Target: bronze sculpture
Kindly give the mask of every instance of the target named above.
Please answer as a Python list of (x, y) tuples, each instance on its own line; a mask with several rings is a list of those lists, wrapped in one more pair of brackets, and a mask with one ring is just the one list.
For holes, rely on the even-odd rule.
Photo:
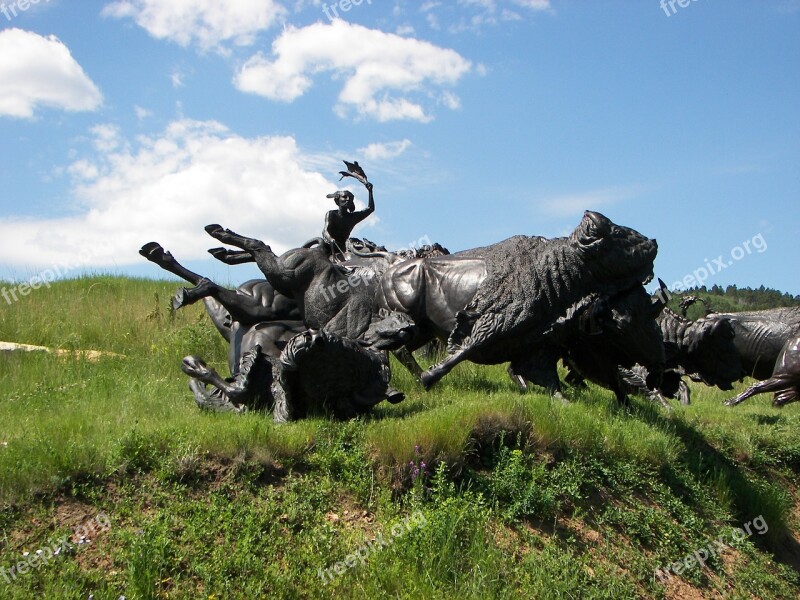
[[(331, 193), (339, 208), (326, 214), (323, 236), (278, 256), (263, 242), (211, 224), (205, 229), (213, 238), (239, 249), (213, 248), (211, 254), (230, 265), (255, 261), (265, 277), (230, 291), (182, 267), (156, 243), (146, 244), (140, 253), (149, 260), (195, 284), (179, 291), (173, 303), (176, 308), (203, 299), (216, 326), (231, 344), (231, 376), (224, 379), (197, 357), (186, 357), (182, 369), (192, 377), (192, 389), (199, 405), (226, 410), (275, 405), (279, 421), (323, 407), (341, 417), (358, 413), (384, 398), (397, 401), (403, 396), (388, 387), (386, 350), (403, 353), (411, 367), (421, 371), (410, 353), (435, 338), (447, 340), (449, 356), (420, 375), (427, 389), (463, 359), (484, 364), (510, 362), (509, 372), (522, 389), (529, 380), (557, 394), (560, 385), (555, 365), (561, 356), (586, 377), (614, 390), (619, 401), (626, 401), (624, 381), (635, 364), (645, 365), (647, 386), (658, 387), (665, 366), (663, 338), (655, 319), (664, 302), (653, 302), (641, 286), (651, 279), (657, 244), (634, 230), (614, 224), (601, 214), (587, 211), (574, 233), (564, 238), (516, 236), (497, 244), (452, 254), (439, 245), (393, 254), (370, 242), (355, 242), (349, 238), (354, 226), (374, 211), (373, 187), (357, 162), (345, 162), (347, 169), (339, 174), (359, 180), (369, 190), (369, 208), (356, 214), (350, 191)], [(317, 382), (331, 379), (330, 389), (340, 389), (341, 399), (322, 398)], [(337, 364), (364, 367), (335, 382)]]
[(788, 403), (800, 400), (800, 336), (787, 340), (777, 358), (771, 376), (767, 379), (753, 384), (743, 392), (724, 403), (729, 406), (735, 406), (751, 396), (763, 393), (774, 393), (773, 406), (781, 407)]

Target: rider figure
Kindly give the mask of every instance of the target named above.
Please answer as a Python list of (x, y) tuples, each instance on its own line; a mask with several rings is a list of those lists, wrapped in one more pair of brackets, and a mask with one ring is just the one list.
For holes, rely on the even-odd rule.
[(369, 203), (367, 209), (355, 212), (354, 195), (349, 191), (338, 191), (326, 197), (333, 198), (339, 209), (329, 211), (325, 218), (325, 226), (321, 236), (329, 248), (331, 255), (335, 257), (343, 256), (346, 248), (346, 243), (354, 227), (374, 212), (375, 208), (372, 183), (366, 181), (365, 185), (369, 193)]

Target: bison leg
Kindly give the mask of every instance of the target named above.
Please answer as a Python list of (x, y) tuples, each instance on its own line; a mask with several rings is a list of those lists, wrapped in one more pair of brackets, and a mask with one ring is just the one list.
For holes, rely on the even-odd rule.
[(689, 386), (681, 379), (679, 383), (679, 390), (678, 388), (677, 396), (681, 404), (686, 406), (690, 405), (691, 401), (691, 392)]
[(470, 348), (463, 348), (448, 356), (445, 359), (421, 373), (420, 378), (424, 388), (428, 390), (443, 377), (449, 373), (456, 365), (467, 359), (470, 353)]
[(413, 375), (416, 380), (421, 382), (422, 369), (411, 352), (404, 346), (396, 350), (392, 351), (393, 354), (402, 365)]
[(517, 359), (511, 362), (508, 368), (508, 372), (511, 378), (523, 392), (528, 390), (527, 381), (546, 389), (548, 393), (564, 401), (561, 391), (561, 384), (557, 373), (558, 352), (548, 348), (542, 348), (536, 350), (530, 355), (522, 359)]
[(523, 376), (515, 372), (514, 368), (511, 363), (508, 365), (507, 372), (513, 383), (516, 385), (520, 392), (524, 393), (527, 392), (528, 388), (527, 382)]
[(745, 391), (723, 403), (728, 406), (735, 406), (752, 396), (764, 393), (773, 392), (784, 392), (793, 387), (793, 383), (784, 377), (776, 376), (763, 381), (757, 382), (750, 386)]

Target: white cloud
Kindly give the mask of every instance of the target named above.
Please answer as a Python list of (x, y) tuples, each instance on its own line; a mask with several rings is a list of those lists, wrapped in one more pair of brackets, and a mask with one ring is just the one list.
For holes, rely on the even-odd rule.
[(535, 13), (542, 12), (554, 13), (550, 0), (458, 0), (458, 2), (446, 5), (432, 4), (423, 6), (420, 11), (424, 13), (430, 26), (435, 29), (439, 29), (439, 16), (437, 11), (450, 13), (441, 19), (449, 24), (448, 29), (451, 33), (460, 33), (466, 31), (479, 31), (488, 26), (496, 26), (506, 22), (520, 21), (525, 18), (526, 11)]
[(286, 14), (286, 8), (273, 0), (237, 0), (233, 3), (219, 0), (117, 0), (106, 5), (102, 11), (102, 15), (118, 18), (132, 18), (153, 37), (173, 41), (184, 47), (195, 44), (203, 50), (220, 49), (225, 41), (241, 46), (252, 45), (258, 33), (269, 28)]
[(413, 144), (408, 138), (403, 140), (384, 143), (373, 143), (363, 148), (358, 149), (357, 152), (370, 160), (386, 160), (398, 157), (408, 149)]
[(0, 31), (0, 115), (22, 118), (31, 118), (38, 106), (54, 107), (70, 111), (91, 111), (99, 107), (102, 102), (102, 94), (71, 55), (69, 49), (54, 36), (44, 37), (32, 32), (13, 28)]
[(184, 84), (184, 75), (180, 71), (175, 70), (170, 74), (170, 78), (173, 88), (181, 88)]
[(512, 3), (522, 7), (530, 9), (534, 11), (551, 11), (552, 9), (550, 0), (512, 0)]
[(275, 101), (291, 102), (306, 93), (313, 84), (313, 77), (323, 72), (332, 72), (335, 79), (344, 79), (344, 84), (334, 110), (342, 118), (352, 113), (383, 121), (407, 119), (425, 122), (432, 118), (420, 101), (430, 98), (433, 88), (451, 86), (472, 69), (472, 64), (453, 50), (439, 47), (430, 43), (368, 28), (336, 19), (330, 24), (318, 23), (302, 28), (288, 28), (273, 42), (271, 58), (259, 53), (250, 58), (235, 76), (235, 85), (239, 90), (260, 95)]
[(337, 187), (314, 170), (292, 137), (245, 138), (232, 133), (219, 123), (184, 120), (172, 122), (159, 136), (137, 138), (132, 151), (130, 141), (121, 140), (113, 126), (94, 127), (95, 144), (105, 148), (115, 139), (115, 147), (95, 160), (78, 159), (66, 170), (74, 179), (74, 194), (79, 214), (65, 218), (45, 219), (4, 218), (0, 226), (0, 263), (26, 268), (40, 268), (69, 263), (100, 267), (143, 263), (138, 251), (142, 244), (155, 239), (172, 251), (179, 260), (208, 258), (207, 248), (220, 245), (202, 230), (208, 223), (219, 223), (242, 234), (263, 239), (279, 252), (294, 247), (321, 233), (325, 212), (335, 207), (325, 196)]
[(134, 104), (134, 111), (137, 119), (141, 121), (153, 115), (153, 112), (150, 110)]

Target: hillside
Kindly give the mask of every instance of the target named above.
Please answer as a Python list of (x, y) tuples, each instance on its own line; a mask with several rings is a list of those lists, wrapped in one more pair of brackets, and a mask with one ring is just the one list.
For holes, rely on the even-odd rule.
[[(730, 285), (725, 288), (715, 285), (710, 288), (705, 286), (693, 288), (674, 294), (670, 302), (670, 307), (677, 311), (681, 298), (687, 296), (695, 296), (704, 300), (712, 311), (729, 313), (784, 307), (795, 307), (800, 306), (800, 297), (762, 286), (756, 289), (747, 287), (739, 288), (734, 285)], [(693, 319), (703, 316), (705, 312), (705, 307), (698, 303), (688, 309), (687, 316)]]
[(380, 404), (371, 416), (345, 423), (318, 418), (276, 427), (266, 414), (208, 414), (197, 410), (179, 367), (183, 355), (198, 354), (225, 374), (227, 348), (198, 305), (174, 314), (166, 307), (177, 283), (98, 276), (58, 282), (10, 303), (0, 301), (0, 341), (116, 353), (91, 359), (86, 354), (0, 353), (0, 598), (234, 598), (793, 598), (800, 593), (800, 405), (773, 410), (766, 395), (731, 409), (720, 404), (732, 394), (694, 385), (691, 405), (667, 411), (635, 398), (631, 410), (617, 406), (611, 393), (595, 387), (567, 391), (568, 405), (542, 394), (517, 392), (503, 368), (463, 364), (427, 394), (395, 363), (393, 384), (408, 395), (400, 405)]

